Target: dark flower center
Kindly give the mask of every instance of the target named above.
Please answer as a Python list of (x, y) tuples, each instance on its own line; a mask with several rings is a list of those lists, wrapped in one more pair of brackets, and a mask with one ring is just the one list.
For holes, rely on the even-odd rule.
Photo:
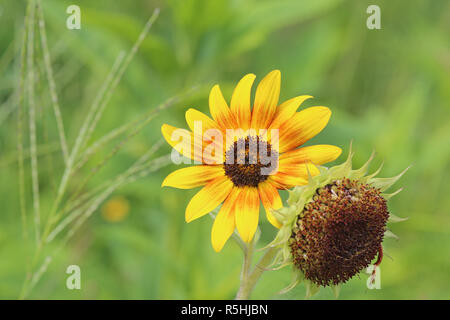
[(298, 218), (289, 242), (294, 264), (305, 274), (305, 278), (319, 285), (325, 286), (344, 283), (369, 265), (376, 256), (381, 253), (381, 246), (389, 214), (387, 208), (386, 201), (381, 195), (380, 191), (372, 186), (347, 179), (342, 179), (317, 190), (312, 201), (305, 206), (302, 216)]
[(249, 186), (256, 187), (262, 182), (266, 180), (270, 174), (276, 170), (278, 162), (278, 153), (272, 149), (271, 145), (259, 137), (251, 136), (244, 139), (242, 138), (232, 144), (226, 153), (224, 167), (225, 173), (237, 187)]

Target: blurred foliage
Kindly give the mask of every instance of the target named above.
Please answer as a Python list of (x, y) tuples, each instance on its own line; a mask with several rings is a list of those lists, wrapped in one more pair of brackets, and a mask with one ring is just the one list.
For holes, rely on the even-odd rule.
[[(366, 275), (355, 278), (341, 289), (341, 299), (450, 299), (450, 196), (450, 107), (450, 2), (443, 0), (410, 2), (405, 0), (390, 1), (290, 0), (204, 0), (88, 1), (44, 0), (44, 9), (54, 72), (70, 147), (90, 104), (119, 52), (131, 47), (154, 8), (161, 7), (161, 14), (114, 94), (96, 133), (95, 139), (126, 121), (134, 119), (168, 98), (194, 85), (201, 85), (196, 94), (162, 113), (89, 182), (95, 186), (114, 174), (120, 172), (161, 138), (160, 127), (164, 122), (185, 128), (184, 113), (191, 106), (208, 113), (208, 90), (218, 82), (229, 99), (233, 88), (243, 74), (253, 72), (260, 79), (273, 68), (282, 71), (281, 100), (301, 94), (312, 94), (316, 99), (306, 101), (304, 106), (325, 105), (332, 109), (333, 115), (327, 128), (310, 142), (342, 146), (345, 154), (352, 139), (356, 153), (355, 162), (360, 166), (376, 150), (376, 166), (385, 160), (382, 176), (392, 176), (412, 164), (410, 171), (396, 184), (405, 190), (389, 201), (390, 210), (397, 215), (411, 217), (408, 221), (391, 226), (401, 240), (385, 240), (387, 255), (381, 266), (382, 290), (366, 290)], [(188, 225), (184, 221), (184, 208), (195, 190), (160, 189), (161, 180), (176, 167), (171, 165), (116, 192), (115, 196), (127, 201), (130, 212), (119, 222), (106, 221), (98, 211), (58, 255), (29, 298), (106, 299), (232, 299), (238, 286), (242, 252), (231, 240), (219, 255), (210, 246), (211, 219), (205, 217)], [(26, 1), (2, 0), (0, 4), (0, 200), (2, 207), (0, 221), (0, 298), (17, 298), (24, 278), (27, 258), (33, 245), (23, 240), (20, 223), (16, 139), (16, 102), (21, 40)], [(55, 194), (55, 184), (64, 169), (43, 68), (40, 63), (37, 74), (36, 97), (38, 107), (40, 183), (44, 216)], [(267, 272), (256, 288), (252, 298), (301, 299), (305, 296), (303, 284), (285, 295), (276, 295), (290, 280), (290, 269)], [(81, 8), (82, 30), (68, 30), (65, 26), (66, 6), (77, 3)], [(82, 273), (82, 290), (67, 290), (65, 269), (71, 264), (80, 265)], [(372, 3), (381, 7), (381, 30), (368, 30), (366, 9)], [(262, 243), (269, 242), (275, 231), (264, 219)], [(27, 179), (27, 205), (31, 216), (31, 185)], [(332, 298), (331, 290), (323, 290), (315, 299)], [(171, 150), (165, 144), (162, 154)], [(26, 175), (30, 174), (27, 160)]]

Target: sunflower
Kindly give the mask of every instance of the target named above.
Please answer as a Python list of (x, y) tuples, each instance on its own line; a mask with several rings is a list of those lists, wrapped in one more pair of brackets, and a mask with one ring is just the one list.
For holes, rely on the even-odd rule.
[(381, 167), (373, 173), (368, 174), (368, 169), (374, 157), (374, 153), (362, 167), (355, 169), (352, 162), (353, 154), (351, 145), (346, 162), (326, 169), (320, 168), (321, 173), (310, 179), (307, 185), (297, 186), (291, 190), (285, 207), (274, 213), (282, 225), (276, 237), (267, 247), (278, 248), (279, 250), (273, 264), (276, 268), (293, 264), (293, 282), (281, 292), (287, 292), (301, 282), (305, 282), (307, 298), (318, 292), (320, 287), (331, 287), (337, 298), (341, 285), (371, 266), (370, 276), (368, 285), (374, 285), (377, 270), (383, 259), (383, 240), (388, 237), (397, 238), (386, 224), (404, 221), (408, 219), (396, 216), (389, 212), (387, 201), (402, 190), (401, 188), (392, 193), (385, 192), (404, 175), (409, 167), (396, 176), (388, 178), (378, 178)]
[[(309, 175), (314, 176), (320, 173), (317, 166), (336, 159), (341, 153), (341, 149), (331, 145), (317, 145), (298, 148), (321, 131), (326, 125), (331, 115), (330, 109), (322, 106), (312, 107), (296, 112), (303, 101), (312, 97), (307, 95), (297, 96), (278, 105), (280, 90), (281, 75), (278, 69), (267, 74), (257, 87), (252, 109), (251, 104), (251, 90), (255, 78), (255, 74), (247, 74), (239, 81), (232, 95), (229, 107), (218, 85), (211, 89), (209, 97), (209, 105), (212, 118), (194, 109), (187, 110), (186, 119), (190, 131), (165, 124), (161, 128), (164, 138), (177, 152), (199, 164), (174, 171), (165, 178), (161, 185), (184, 189), (204, 186), (190, 201), (185, 212), (185, 221), (190, 222), (207, 214), (222, 204), (213, 224), (211, 236), (212, 245), (215, 251), (219, 252), (236, 228), (243, 241), (250, 243), (258, 227), (260, 204), (262, 202), (268, 221), (277, 228), (282, 227), (271, 211), (282, 208), (282, 202), (278, 190), (290, 189), (295, 186), (307, 184)], [(218, 137), (225, 136), (226, 141)]]

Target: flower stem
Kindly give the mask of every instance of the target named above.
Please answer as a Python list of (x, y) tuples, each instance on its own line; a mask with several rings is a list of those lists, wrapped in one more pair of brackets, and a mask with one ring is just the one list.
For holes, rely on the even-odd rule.
[(235, 299), (238, 300), (244, 300), (248, 299), (256, 284), (262, 275), (267, 269), (267, 268), (271, 263), (276, 253), (276, 249), (271, 247), (267, 249), (264, 254), (258, 262), (251, 273), (249, 272), (251, 261), (254, 245), (255, 244), (251, 243), (247, 246), (247, 249), (244, 253), (244, 262), (241, 277), (241, 284)]
[(250, 269), (253, 252), (254, 245), (253, 241), (245, 245), (244, 250), (244, 258), (243, 265), (241, 273), (241, 280), (240, 278), (241, 284), (239, 290), (236, 297), (237, 300), (246, 299), (245, 296), (243, 299), (241, 296), (243, 293), (244, 287), (246, 289), (249, 276)]

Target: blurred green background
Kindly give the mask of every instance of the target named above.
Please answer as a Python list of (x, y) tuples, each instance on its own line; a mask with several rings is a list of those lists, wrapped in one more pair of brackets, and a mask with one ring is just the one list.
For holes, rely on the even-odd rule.
[[(234, 86), (245, 73), (256, 73), (258, 82), (269, 70), (280, 69), (282, 74), (281, 101), (302, 94), (314, 95), (302, 106), (325, 105), (332, 109), (333, 115), (327, 128), (307, 144), (325, 143), (341, 146), (345, 152), (337, 162), (344, 160), (351, 138), (354, 146), (356, 165), (361, 165), (375, 149), (377, 153), (372, 170), (385, 161), (381, 176), (392, 176), (412, 164), (412, 169), (394, 186), (405, 189), (388, 203), (391, 213), (411, 218), (407, 221), (391, 225), (391, 229), (401, 240), (386, 239), (385, 246), (387, 254), (381, 266), (381, 290), (368, 290), (364, 273), (341, 288), (341, 299), (450, 299), (450, 293), (450, 147), (450, 1), (411, 1), (269, 0), (72, 1), (44, 0), (43, 5), (52, 64), (69, 146), (73, 144), (91, 103), (120, 51), (130, 49), (155, 7), (160, 7), (161, 13), (126, 72), (95, 131), (92, 141), (124, 123), (133, 120), (173, 96), (195, 85), (201, 89), (160, 114), (93, 177), (85, 188), (92, 188), (124, 170), (161, 138), (160, 129), (163, 122), (185, 128), (184, 113), (191, 106), (208, 113), (208, 90), (218, 82), (229, 100)], [(28, 298), (49, 299), (231, 299), (237, 291), (242, 260), (240, 248), (230, 240), (221, 253), (214, 253), (210, 243), (211, 220), (207, 216), (187, 225), (184, 220), (184, 209), (196, 190), (160, 189), (163, 178), (177, 167), (172, 164), (116, 191), (105, 206), (97, 210), (54, 259)], [(21, 38), (26, 7), (26, 1), (0, 0), (0, 245), (0, 298), (18, 298), (29, 260), (34, 250), (32, 238), (25, 242), (21, 231), (17, 158), (17, 102)], [(38, 157), (42, 215), (49, 211), (64, 167), (39, 45), (36, 40), (36, 95), (38, 131)], [(275, 294), (290, 283), (290, 267), (278, 271), (266, 272), (251, 297), (262, 299), (303, 299), (306, 290), (302, 284), (285, 295)], [(82, 290), (67, 290), (65, 269), (72, 264), (80, 265), (82, 275)], [(66, 9), (72, 3), (81, 7), (81, 30), (68, 30)], [(366, 9), (372, 3), (381, 7), (381, 30), (368, 30)], [(32, 223), (32, 200), (29, 158), (25, 161), (27, 216)], [(102, 149), (78, 175), (82, 177), (114, 148), (114, 143)], [(269, 243), (276, 231), (263, 219), (261, 244)], [(322, 290), (314, 299), (332, 299), (331, 289)], [(75, 177), (67, 192), (74, 192), (81, 178)], [(165, 143), (158, 154), (167, 154), (171, 150)], [(29, 134), (25, 131), (25, 154), (29, 147)], [(51, 246), (60, 244), (59, 237)]]

